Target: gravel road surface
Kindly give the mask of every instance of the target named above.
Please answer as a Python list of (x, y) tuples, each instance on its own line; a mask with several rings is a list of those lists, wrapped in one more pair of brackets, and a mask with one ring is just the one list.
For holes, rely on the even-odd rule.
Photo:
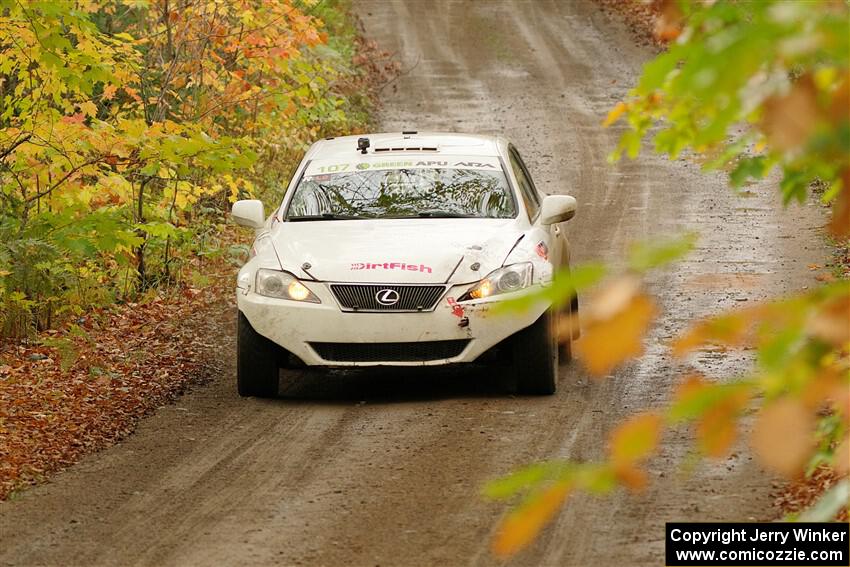
[[(625, 93), (652, 52), (636, 45), (625, 28), (585, 1), (446, 2), (362, 0), (354, 3), (368, 34), (402, 61), (405, 73), (383, 89), (384, 106), (379, 117), (383, 131), (409, 129), (501, 133), (516, 142), (543, 191), (577, 196), (580, 212), (568, 226), (575, 262), (596, 259), (618, 262), (629, 242), (696, 228), (702, 235), (698, 249), (685, 261), (652, 277), (650, 285), (664, 310), (646, 341), (646, 355), (602, 382), (591, 381), (576, 364), (563, 369), (558, 395), (546, 398), (517, 398), (485, 372), (414, 372), (398, 370), (357, 374), (284, 374), (284, 394), (277, 400), (240, 399), (235, 395), (233, 309), (221, 313), (207, 328), (222, 374), (144, 421), (132, 437), (0, 506), (0, 565), (243, 565), (412, 566), (493, 565), (489, 542), (506, 507), (479, 498), (482, 483), (526, 463), (548, 458), (597, 459), (603, 455), (606, 434), (623, 416), (664, 403), (677, 377), (690, 366), (715, 377), (729, 376), (747, 365), (739, 355), (703, 351), (685, 364), (670, 359), (663, 343), (693, 318), (813, 284), (807, 264), (824, 261), (819, 227), (825, 222), (817, 205), (782, 210), (771, 182), (750, 187), (746, 198), (732, 195), (722, 175), (705, 175), (689, 161), (669, 161), (647, 154), (637, 162), (605, 163), (618, 132), (599, 127), (606, 112)], [(765, 519), (771, 516), (771, 478), (761, 472), (743, 444), (728, 460), (700, 465), (687, 474), (677, 463), (687, 456), (689, 433), (668, 434), (664, 453), (650, 463), (652, 485), (639, 495), (620, 492), (608, 498), (574, 497), (533, 548), (510, 561), (509, 565), (661, 565), (664, 521)]]

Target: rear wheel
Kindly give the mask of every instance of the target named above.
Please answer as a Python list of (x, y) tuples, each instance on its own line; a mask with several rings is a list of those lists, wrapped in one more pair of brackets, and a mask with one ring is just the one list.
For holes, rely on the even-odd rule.
[(513, 339), (513, 372), (516, 378), (517, 393), (529, 395), (551, 395), (555, 393), (557, 382), (559, 350), (557, 342), (557, 318), (548, 310), (533, 324), (515, 335)]
[(237, 347), (237, 388), (240, 396), (273, 397), (278, 394), (279, 378), (279, 356), (281, 351), (280, 347), (270, 340), (256, 332), (241, 310), (238, 314)]

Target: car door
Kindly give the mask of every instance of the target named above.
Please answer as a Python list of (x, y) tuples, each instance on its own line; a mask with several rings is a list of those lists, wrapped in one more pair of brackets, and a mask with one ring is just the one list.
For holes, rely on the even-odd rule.
[[(512, 170), (519, 186), (519, 191), (521, 195), (531, 222), (536, 224), (539, 218), (542, 198), (535, 186), (529, 171), (516, 148), (512, 144), (509, 148), (509, 158)], [(552, 264), (556, 268), (568, 265), (569, 256), (565, 236), (560, 226), (556, 224), (548, 227), (548, 237), (549, 258)]]

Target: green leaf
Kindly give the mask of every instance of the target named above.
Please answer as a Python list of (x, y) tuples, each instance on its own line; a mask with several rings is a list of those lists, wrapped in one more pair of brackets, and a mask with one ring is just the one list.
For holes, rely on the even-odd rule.
[(753, 178), (760, 179), (766, 174), (766, 158), (763, 156), (757, 156), (753, 157), (740, 159), (735, 168), (730, 174), (730, 182), (734, 188), (738, 188), (744, 185), (749, 179)]
[(520, 492), (527, 490), (544, 482), (561, 477), (567, 471), (573, 468), (574, 464), (564, 461), (549, 461), (530, 465), (513, 472), (506, 476), (489, 482), (485, 485), (482, 492), (484, 496), (490, 499), (504, 499), (509, 498)]
[(577, 266), (571, 269), (566, 269), (556, 273), (552, 284), (516, 298), (494, 303), (494, 312), (498, 314), (505, 314), (526, 311), (536, 304), (542, 302), (552, 303), (555, 307), (569, 303), (575, 293), (583, 290), (600, 281), (607, 271), (603, 264), (590, 263)]
[(738, 394), (752, 389), (752, 383), (747, 381), (740, 381), (735, 383), (725, 384), (710, 384), (695, 392), (674, 401), (668, 410), (667, 417), (674, 422), (687, 421), (700, 417), (710, 408), (716, 406), (724, 400)]
[(687, 233), (678, 237), (654, 242), (641, 242), (632, 246), (629, 256), (629, 266), (633, 271), (644, 272), (675, 261), (689, 253), (695, 246), (697, 239), (697, 233)]

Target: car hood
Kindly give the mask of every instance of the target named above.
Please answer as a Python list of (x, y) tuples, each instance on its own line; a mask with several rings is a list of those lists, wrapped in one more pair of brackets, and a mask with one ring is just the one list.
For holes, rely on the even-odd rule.
[(515, 225), (515, 219), (381, 219), (369, 220), (287, 222), (277, 224), (272, 230), (273, 244), (283, 268), (301, 277), (311, 276), (320, 281), (393, 283), (464, 283), (476, 281), (500, 265), (523, 234)]

